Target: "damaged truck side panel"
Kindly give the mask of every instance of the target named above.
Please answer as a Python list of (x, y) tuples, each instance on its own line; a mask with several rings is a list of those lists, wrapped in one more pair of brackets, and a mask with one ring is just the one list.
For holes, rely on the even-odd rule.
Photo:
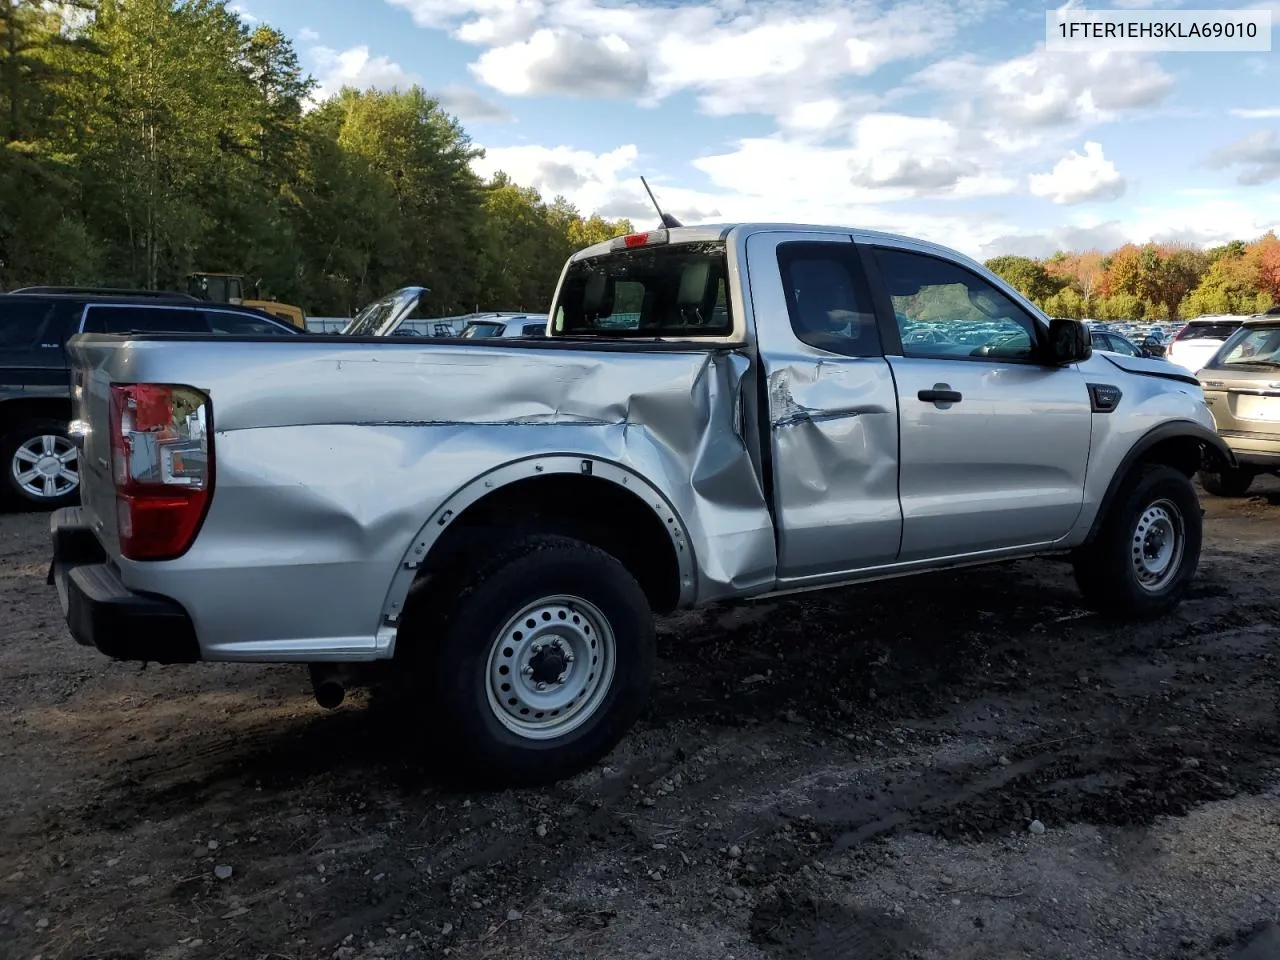
[[(216, 490), (200, 535), (185, 555), (161, 564), (117, 559), (124, 585), (173, 597), (190, 612), (206, 660), (371, 660), (393, 655), (397, 621), (417, 564), (466, 508), (509, 483), (583, 476), (627, 491), (658, 517), (678, 562), (680, 606), (772, 587), (774, 578), (773, 526), (753, 469), (734, 422), (747, 360), (724, 349), (611, 352), (560, 347), (477, 349), (470, 344), (345, 343), (330, 337), (283, 352), (270, 343), (233, 343), (228, 351), (173, 350), (174, 343), (134, 340), (121, 349), (99, 350), (89, 337), (73, 348), (78, 363), (89, 364), (91, 383), (154, 380), (195, 384), (215, 399)], [(86, 497), (108, 538), (114, 533), (114, 495), (93, 438), (85, 458), (91, 478)], [(531, 508), (539, 495), (537, 487), (525, 487)]]

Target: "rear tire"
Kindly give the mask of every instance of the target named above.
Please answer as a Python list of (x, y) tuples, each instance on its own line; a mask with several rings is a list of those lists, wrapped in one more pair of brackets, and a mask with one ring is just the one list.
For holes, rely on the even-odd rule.
[(24, 422), (0, 439), (0, 467), (4, 474), (3, 490), (9, 499), (29, 508), (52, 510), (78, 503), (80, 494), (77, 450), (69, 438), (66, 424), (57, 420), (40, 418)]
[(655, 656), (655, 629), (649, 603), (636, 580), (614, 556), (566, 536), (527, 536), (502, 548), (464, 580), (468, 584), (451, 603), (436, 647), (417, 661), (432, 697), (436, 729), (448, 732), (446, 749), (457, 772), (490, 786), (522, 786), (550, 783), (577, 773), (596, 763), (621, 740), (647, 703)]
[(1202, 542), (1202, 511), (1190, 478), (1167, 466), (1151, 465), (1142, 468), (1142, 472), (1123, 490), (1110, 510), (1095, 541), (1078, 552), (1073, 560), (1076, 581), (1088, 604), (1101, 612), (1127, 618), (1145, 619), (1160, 616), (1175, 608), (1182, 600), (1198, 566)]
[(1247, 493), (1255, 478), (1255, 474), (1251, 471), (1237, 467), (1214, 472), (1202, 471), (1199, 475), (1200, 483), (1207, 492), (1218, 497), (1242, 497)]

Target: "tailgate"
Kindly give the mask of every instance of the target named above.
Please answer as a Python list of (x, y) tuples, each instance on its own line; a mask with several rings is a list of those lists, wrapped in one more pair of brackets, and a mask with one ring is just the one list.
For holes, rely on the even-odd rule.
[(117, 542), (115, 491), (111, 476), (110, 421), (110, 379), (107, 368), (110, 358), (128, 342), (125, 338), (93, 335), (90, 339), (81, 335), (72, 338), (67, 349), (72, 364), (71, 377), (73, 416), (72, 435), (79, 448), (80, 493), (83, 519), (92, 528), (108, 554), (114, 554)]

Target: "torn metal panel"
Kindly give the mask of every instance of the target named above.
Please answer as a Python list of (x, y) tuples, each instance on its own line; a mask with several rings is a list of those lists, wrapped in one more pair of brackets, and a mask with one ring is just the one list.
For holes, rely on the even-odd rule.
[(182, 382), (207, 391), (212, 399), (216, 480), (209, 515), (191, 551), (177, 560), (145, 567), (121, 561), (124, 582), (173, 597), (189, 608), (210, 658), (251, 658), (255, 649), (340, 649), (344, 655), (376, 657), (388, 646), (379, 632), (391, 586), (429, 521), (468, 485), (508, 464), (524, 464), (532, 477), (537, 457), (562, 456), (617, 466), (653, 486), (678, 517), (696, 566), (687, 596), (692, 604), (775, 585), (775, 536), (761, 485), (736, 425), (748, 359), (730, 351), (618, 351), (440, 343), (369, 343), (289, 339), (281, 342), (88, 340), (73, 347), (78, 364), (94, 369), (93, 390), (105, 391), (108, 380)]

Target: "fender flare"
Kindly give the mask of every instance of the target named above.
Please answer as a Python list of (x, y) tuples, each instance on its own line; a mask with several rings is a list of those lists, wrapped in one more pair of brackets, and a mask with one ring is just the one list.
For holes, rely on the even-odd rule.
[(696, 557), (687, 526), (667, 497), (650, 482), (632, 469), (596, 456), (559, 454), (539, 455), (505, 463), (475, 477), (444, 500), (415, 534), (399, 563), (384, 601), (377, 637), (377, 656), (384, 659), (394, 656), (396, 636), (407, 596), (421, 566), (453, 521), (479, 500), (515, 482), (539, 476), (571, 475), (591, 477), (613, 483), (635, 495), (652, 509), (668, 533), (676, 556), (680, 586), (678, 603), (683, 607), (691, 603), (696, 589)]
[(1176, 420), (1159, 424), (1140, 437), (1125, 455), (1112, 477), (1098, 507), (1084, 543), (1091, 543), (1099, 533), (1108, 513), (1121, 491), (1135, 464), (1141, 461), (1146, 453), (1156, 445), (1167, 440), (1184, 437), (1194, 439), (1210, 449), (1229, 466), (1236, 466), (1236, 456), (1216, 432), (1194, 421), (1188, 420)]

